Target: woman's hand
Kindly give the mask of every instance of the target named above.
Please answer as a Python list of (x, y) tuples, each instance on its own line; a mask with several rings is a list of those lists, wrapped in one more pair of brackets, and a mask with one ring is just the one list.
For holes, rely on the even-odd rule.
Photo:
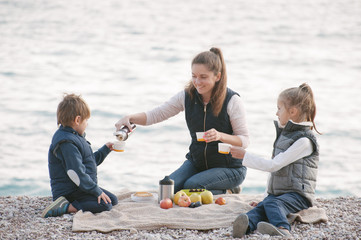
[(111, 200), (108, 195), (103, 192), (102, 192), (100, 196), (98, 196), (98, 204), (100, 204), (101, 200), (102, 199), (106, 204), (111, 203)]
[(242, 147), (232, 146), (230, 152), (233, 158), (242, 159), (243, 159), (246, 152), (244, 148)]
[(221, 140), (221, 133), (216, 130), (213, 128), (205, 132), (204, 137), (205, 140), (208, 144), (208, 142), (219, 141)]
[(126, 116), (124, 117), (118, 121), (115, 125), (116, 129), (116, 131), (119, 131), (122, 126), (127, 126), (131, 131), (132, 127), (131, 129), (130, 118), (130, 116)]

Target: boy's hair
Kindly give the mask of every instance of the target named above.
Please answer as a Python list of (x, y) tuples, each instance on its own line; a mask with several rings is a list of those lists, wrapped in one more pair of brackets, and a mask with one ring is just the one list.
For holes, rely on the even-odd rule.
[[(226, 96), (227, 90), (227, 75), (225, 62), (223, 56), (221, 49), (213, 47), (208, 51), (202, 52), (195, 56), (193, 60), (191, 65), (198, 64), (203, 64), (207, 67), (209, 71), (212, 71), (216, 76), (220, 71), (221, 75), (220, 80), (216, 83), (213, 89), (212, 94), (210, 101), (212, 105), (213, 114), (216, 116), (220, 113)], [(193, 93), (195, 88), (191, 80), (184, 89), (190, 94), (191, 98), (194, 98)]]
[(292, 107), (296, 107), (299, 111), (299, 120), (302, 121), (306, 120), (307, 121), (312, 122), (314, 128), (317, 133), (321, 134), (317, 129), (315, 125), (314, 120), (316, 113), (316, 105), (314, 99), (313, 92), (311, 88), (308, 84), (304, 83), (298, 87), (290, 88), (285, 90), (280, 93), (279, 98), (285, 105), (286, 109), (290, 109)]
[(77, 116), (80, 116), (82, 120), (84, 120), (90, 118), (90, 110), (86, 102), (82, 99), (80, 95), (70, 94), (65, 94), (63, 99), (59, 104), (57, 110), (57, 122), (58, 126), (60, 124), (64, 126), (72, 126), (72, 122), (74, 121)]

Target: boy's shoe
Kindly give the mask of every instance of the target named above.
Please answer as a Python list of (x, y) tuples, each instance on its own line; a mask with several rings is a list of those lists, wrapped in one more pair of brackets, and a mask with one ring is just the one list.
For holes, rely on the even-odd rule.
[(283, 229), (278, 228), (275, 226), (267, 222), (259, 222), (257, 225), (257, 231), (262, 234), (267, 234), (271, 236), (289, 236), (290, 234), (288, 230), (286, 229), (283, 230)]
[(239, 194), (241, 191), (241, 186), (237, 186), (237, 187), (230, 189), (227, 190), (227, 193), (230, 194)]
[(233, 237), (238, 238), (239, 238), (243, 237), (246, 233), (249, 226), (249, 220), (247, 215), (243, 213), (237, 217), (233, 223)]
[(62, 216), (63, 214), (67, 213), (68, 208), (70, 204), (68, 200), (65, 197), (61, 196), (52, 203), (42, 212), (42, 216), (43, 218), (52, 217)]

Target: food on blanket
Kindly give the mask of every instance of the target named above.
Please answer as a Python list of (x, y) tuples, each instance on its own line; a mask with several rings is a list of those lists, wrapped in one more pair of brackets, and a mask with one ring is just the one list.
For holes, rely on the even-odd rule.
[(182, 196), (187, 195), (184, 191), (181, 190), (177, 192), (174, 196), (174, 203), (178, 205), (179, 198)]
[(201, 194), (195, 193), (193, 193), (190, 197), (191, 202), (194, 203), (200, 201), (202, 201), (202, 199), (200, 195)]
[(180, 197), (178, 201), (178, 205), (181, 207), (189, 207), (190, 203), (191, 205), (191, 201), (190, 198), (186, 195), (184, 195)]
[(204, 189), (189, 189), (190, 194), (192, 192), (203, 192), (206, 190)]
[(182, 189), (181, 191), (185, 192), (188, 196), (190, 196), (194, 193), (199, 193), (199, 194), (203, 192), (207, 191), (209, 190), (203, 189)]
[(200, 194), (201, 195), (202, 203), (204, 204), (208, 204), (213, 203), (213, 196), (212, 192), (208, 191), (205, 191)]
[(171, 199), (167, 198), (166, 198), (160, 201), (160, 207), (163, 209), (168, 209), (173, 207), (173, 203)]
[(226, 204), (226, 200), (222, 197), (218, 197), (215, 201), (215, 203), (221, 205), (225, 205)]
[(139, 197), (151, 197), (154, 195), (152, 193), (146, 192), (136, 192), (134, 195), (134, 196)]
[(191, 208), (195, 208), (201, 206), (202, 206), (202, 205), (201, 201), (197, 201), (199, 202), (193, 202), (188, 206)]

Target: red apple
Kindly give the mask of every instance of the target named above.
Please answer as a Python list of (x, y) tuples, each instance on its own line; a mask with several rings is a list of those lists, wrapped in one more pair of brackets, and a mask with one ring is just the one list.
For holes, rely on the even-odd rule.
[(182, 207), (188, 207), (191, 203), (190, 197), (186, 196), (188, 195), (184, 195), (180, 197), (178, 203), (179, 206)]
[(226, 200), (224, 198), (220, 197), (218, 197), (215, 201), (215, 203), (221, 205), (225, 205), (226, 204)]
[(167, 198), (164, 199), (160, 201), (160, 206), (162, 209), (166, 209), (171, 208), (173, 207), (173, 203), (171, 199)]

